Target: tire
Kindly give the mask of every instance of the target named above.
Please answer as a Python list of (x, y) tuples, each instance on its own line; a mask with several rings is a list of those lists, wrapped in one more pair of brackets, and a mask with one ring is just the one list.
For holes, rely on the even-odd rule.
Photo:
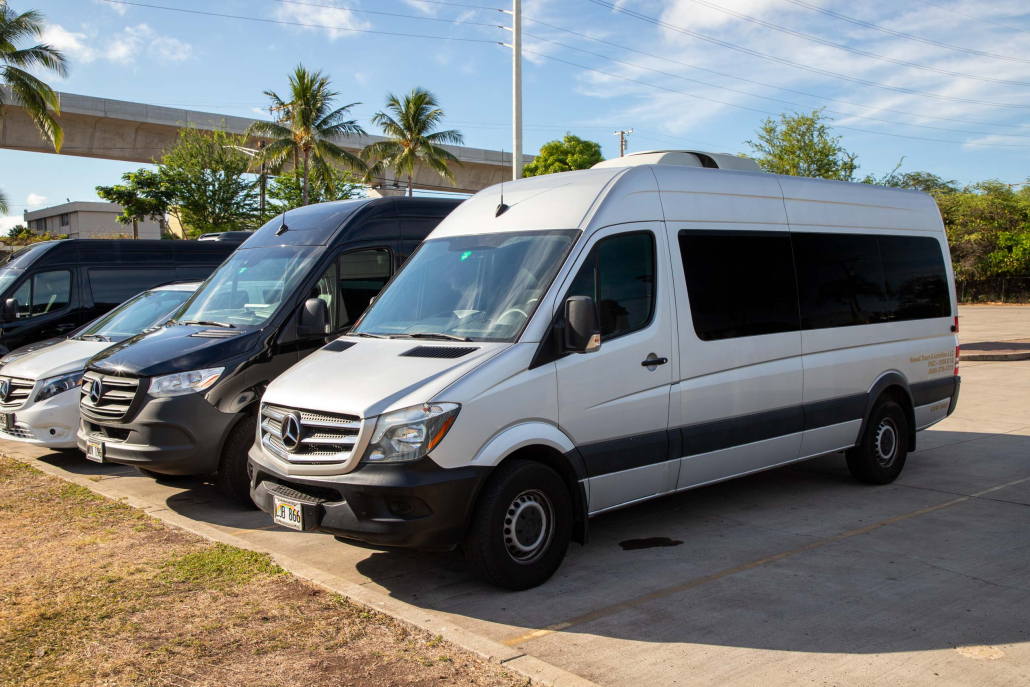
[(860, 443), (846, 452), (847, 465), (854, 478), (864, 483), (882, 485), (892, 483), (900, 474), (906, 461), (910, 435), (909, 424), (904, 410), (894, 401), (883, 399), (878, 402), (871, 413)]
[(247, 416), (238, 422), (229, 433), (224, 446), (216, 480), (219, 488), (237, 504), (252, 509), (257, 508), (250, 496), (250, 479), (247, 466), (249, 449), (253, 443), (256, 429), (256, 419), (252, 416)]
[(157, 481), (162, 481), (164, 482), (181, 480), (187, 478), (187, 475), (172, 475), (159, 473), (137, 466), (134, 468), (142, 475), (153, 479)]
[(542, 584), (555, 573), (565, 556), (571, 537), (573, 518), (571, 498), (563, 481), (555, 471), (545, 465), (531, 461), (517, 459), (502, 463), (485, 487), (474, 510), (464, 545), (465, 554), (471, 568), (481, 577), (497, 586), (515, 591), (528, 589)]

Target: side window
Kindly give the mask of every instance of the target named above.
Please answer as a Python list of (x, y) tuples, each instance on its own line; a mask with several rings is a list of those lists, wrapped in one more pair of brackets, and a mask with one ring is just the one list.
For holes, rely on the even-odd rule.
[(941, 245), (935, 237), (878, 236), (884, 274), (889, 318), (895, 320), (910, 320), (951, 316), (951, 304), (946, 270)]
[(653, 235), (648, 232), (635, 232), (604, 238), (596, 244), (570, 287), (569, 295), (585, 295), (593, 297), (599, 308), (602, 341), (643, 328), (650, 320), (655, 307), (655, 251)]
[(338, 271), (336, 261), (327, 270), (313, 288), (307, 298), (317, 298), (324, 301), (328, 307), (329, 317), (330, 332), (336, 332), (338, 323), (337, 310), (339, 300), (338, 293)]
[(877, 323), (885, 320), (887, 309), (883, 271), (880, 258), (877, 237), (872, 235), (818, 234), (794, 233), (792, 237), (796, 267), (802, 326), (804, 330)]
[(790, 235), (786, 234), (747, 232), (681, 231), (678, 236), (693, 324), (698, 339), (708, 341), (798, 331), (800, 326), (797, 290)]
[(18, 301), (18, 319), (24, 319), (31, 316), (31, 293), (32, 279), (26, 279), (11, 296)]
[(384, 249), (376, 249), (350, 252), (340, 256), (339, 263), (340, 327), (351, 327), (369, 305), (371, 301), (383, 288), (391, 276), (391, 259), (390, 252)]
[(90, 268), (88, 274), (92, 294), (95, 305), (102, 310), (110, 309), (120, 304), (129, 298), (143, 291), (158, 285), (177, 280), (175, 268), (161, 268), (139, 269), (135, 268), (115, 269), (104, 269)]
[(37, 316), (55, 312), (68, 306), (70, 301), (71, 279), (71, 273), (66, 270), (57, 270), (36, 274), (33, 278), (31, 315)]

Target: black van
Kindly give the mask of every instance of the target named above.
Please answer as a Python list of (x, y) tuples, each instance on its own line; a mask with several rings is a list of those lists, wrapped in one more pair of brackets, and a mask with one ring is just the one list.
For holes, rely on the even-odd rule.
[(462, 201), (456, 199), (399, 197), (332, 202), (292, 210), (261, 227), (177, 312), (165, 326), (117, 344), (88, 361), (81, 389), (78, 445), (90, 460), (131, 465), (152, 477), (217, 473), (219, 486), (236, 501), (250, 506), (247, 453), (255, 438), (258, 403), (268, 383), (299, 360), (349, 329), (417, 245)]
[(235, 241), (209, 242), (157, 240), (128, 240), (78, 239), (41, 242), (16, 251), (0, 270), (0, 356), (28, 344), (56, 337), (61, 337), (110, 310), (132, 296), (160, 284), (183, 280), (203, 280), (247, 237), (237, 237)]

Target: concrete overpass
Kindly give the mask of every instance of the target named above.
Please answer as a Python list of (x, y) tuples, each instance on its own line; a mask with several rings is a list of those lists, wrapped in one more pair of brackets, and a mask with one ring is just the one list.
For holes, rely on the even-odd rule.
[[(181, 128), (188, 123), (209, 131), (219, 125), (234, 133), (242, 134), (255, 119), (65, 93), (60, 93), (61, 114), (59, 121), (66, 135), (60, 154), (149, 164), (161, 157), (163, 151), (174, 146)], [(452, 167), (455, 178), (454, 186), (431, 170), (420, 167), (414, 179), (415, 188), (424, 190), (474, 192), (511, 178), (511, 152), (503, 157), (500, 151), (457, 146), (444, 146), (463, 163)], [(0, 148), (53, 154), (54, 150), (39, 134), (34, 124), (22, 108), (8, 105), (0, 134)], [(384, 194), (395, 193), (407, 184), (389, 175), (373, 184), (373, 191)], [(356, 154), (364, 146), (383, 139), (377, 136), (359, 136), (340, 141), (342, 147)], [(534, 156), (524, 155), (525, 164), (531, 162)]]

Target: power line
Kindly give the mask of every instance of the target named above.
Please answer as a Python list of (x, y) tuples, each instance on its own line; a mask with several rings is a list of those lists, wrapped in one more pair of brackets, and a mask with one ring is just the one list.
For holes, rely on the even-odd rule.
[(739, 52), (770, 61), (826, 76), (887, 90), (954, 102), (1020, 109), (1030, 109), (1030, 105), (984, 101), (949, 96), (889, 85), (858, 78), (807, 65), (746, 48), (687, 29), (670, 24), (659, 19), (624, 8), (603, 0), (587, 0), (595, 4), (680, 33)]
[(108, 3), (198, 15), (273, 24), (359, 33), (394, 36), (398, 37), (432, 39), (476, 43), (497, 44), (496, 40), (466, 38), (460, 37), (427, 35), (364, 29), (289, 21), (212, 12), (148, 4), (126, 0), (102, 0)]
[[(597, 73), (614, 78), (685, 96), (696, 99), (760, 113), (772, 116), (778, 116), (780, 114), (705, 97), (620, 75), (571, 62), (533, 51), (527, 50), (525, 52), (547, 59), (588, 71)], [(862, 129), (853, 127), (834, 125), (834, 128), (891, 137), (934, 142), (949, 143), (959, 145), (972, 145), (998, 147), (1028, 148), (1030, 145), (970, 142), (945, 139), (936, 139)]]
[(463, 8), (477, 10), (491, 11), (504, 12), (505, 10), (498, 8), (490, 7), (486, 7), (449, 2), (441, 0), (406, 0), (409, 1), (418, 2), (422, 3)]
[(944, 48), (997, 59), (1030, 63), (1030, 60), (992, 53), (953, 45), (902, 32), (851, 17), (807, 3), (802, 0), (783, 0), (787, 2), (802, 7), (855, 24), (896, 36)]
[[(748, 83), (789, 93), (876, 111), (888, 112), (915, 117), (966, 124), (1015, 128), (1026, 128), (1030, 125), (986, 122), (949, 118), (873, 106), (787, 88), (703, 67), (619, 44), (525, 16), (524, 20), (595, 42), (681, 66)], [(763, 97), (756, 94), (740, 91), (756, 97)], [(723, 87), (712, 85), (717, 88)]]
[(274, 0), (277, 2), (284, 4), (323, 8), (349, 12), (401, 18), (457, 24), (492, 27), (496, 28), (497, 24), (492, 23), (433, 17), (369, 10), (359, 9), (351, 7), (329, 5), (307, 2), (303, 2), (299, 0)]
[[(717, 85), (668, 72), (621, 60), (597, 53), (526, 33), (526, 36), (572, 50), (604, 59), (623, 65), (648, 71), (678, 79), (736, 93), (802, 108), (811, 107), (802, 104), (775, 98), (753, 94), (745, 91)], [(826, 112), (843, 116), (863, 119), (876, 122), (902, 126), (907, 126), (939, 131), (980, 135), (1025, 138), (1029, 135), (1007, 134), (979, 131), (959, 130), (948, 128), (893, 121), (833, 110), (825, 110)]]
[(949, 8), (924, 0), (915, 0), (918, 2), (953, 14), (984, 23), (992, 25), (1014, 31), (1030, 34), (1030, 31), (985, 19), (953, 10)]

